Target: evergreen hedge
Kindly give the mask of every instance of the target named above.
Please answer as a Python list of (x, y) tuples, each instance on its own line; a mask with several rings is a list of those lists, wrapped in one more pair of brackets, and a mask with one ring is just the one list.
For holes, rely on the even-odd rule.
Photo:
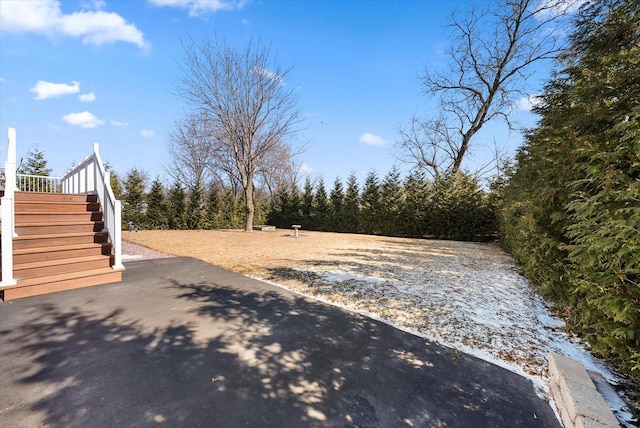
[(545, 89), (542, 106), (536, 110), (541, 118), (538, 126), (528, 134), (525, 145), (517, 155), (517, 168), (506, 189), (502, 214), (502, 237), (527, 275), (567, 318), (570, 327), (579, 332), (592, 346), (592, 351), (614, 363), (619, 369), (640, 380), (640, 72), (640, 3), (629, 0), (595, 1), (580, 11), (570, 45), (561, 58), (561, 69)]
[(308, 181), (303, 194), (296, 187), (282, 188), (275, 194), (268, 216), (268, 223), (283, 228), (290, 228), (292, 224), (300, 224), (307, 230), (376, 234), (388, 236), (483, 241), (495, 238), (498, 226), (496, 208), (488, 193), (482, 190), (475, 179), (461, 173), (430, 181), (416, 174), (402, 181), (395, 167), (380, 183), (376, 171), (370, 171), (360, 193), (354, 175), (349, 176), (346, 193), (338, 178), (328, 198), (321, 180), (314, 190)]

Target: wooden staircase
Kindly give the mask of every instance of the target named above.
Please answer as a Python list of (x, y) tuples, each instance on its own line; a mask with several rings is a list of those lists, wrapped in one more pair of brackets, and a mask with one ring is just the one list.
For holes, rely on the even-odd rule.
[(100, 206), (96, 195), (19, 192), (15, 192), (15, 229), (18, 236), (13, 239), (13, 252), (14, 274), (17, 284), (2, 288), (4, 301), (48, 293), (121, 281), (122, 269), (118, 270), (113, 269), (114, 259), (108, 233), (103, 232), (104, 222)]

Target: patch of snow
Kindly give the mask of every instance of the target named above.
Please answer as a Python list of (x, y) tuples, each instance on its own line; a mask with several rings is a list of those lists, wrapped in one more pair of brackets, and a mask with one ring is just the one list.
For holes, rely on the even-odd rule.
[(309, 269), (308, 271), (316, 273), (322, 276), (325, 281), (334, 283), (339, 282), (345, 281), (354, 280), (372, 283), (381, 283), (385, 281), (380, 278), (372, 277), (357, 273), (353, 272), (333, 271), (322, 271), (318, 272), (313, 269)]
[[(364, 264), (344, 263), (330, 266), (306, 265), (293, 268), (292, 278), (273, 278), (276, 282), (271, 283), (384, 322), (402, 330), (462, 351), (529, 378), (540, 396), (549, 399), (547, 366), (549, 353), (553, 351), (577, 360), (588, 370), (599, 373), (611, 384), (617, 384), (624, 380), (612, 368), (589, 353), (584, 344), (566, 332), (564, 321), (551, 313), (549, 304), (536, 294), (525, 278), (519, 274), (512, 260), (503, 253), (482, 245), (459, 243), (450, 243), (459, 250), (454, 254), (410, 253), (404, 252), (401, 260), (376, 256), (376, 263)], [(630, 423), (631, 414), (613, 401), (607, 401), (623, 423)]]

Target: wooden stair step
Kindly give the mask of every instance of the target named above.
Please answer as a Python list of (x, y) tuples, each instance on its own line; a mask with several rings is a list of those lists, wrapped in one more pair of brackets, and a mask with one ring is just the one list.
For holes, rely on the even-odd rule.
[(82, 221), (61, 221), (39, 222), (32, 221), (26, 222), (22, 222), (16, 221), (15, 226), (18, 227), (30, 227), (53, 226), (66, 226), (81, 225), (85, 225), (95, 223), (104, 223), (101, 221), (97, 221), (86, 220)]
[(45, 234), (21, 235), (13, 239), (13, 244), (14, 250), (47, 246), (52, 246), (76, 244), (87, 243), (106, 243), (108, 240), (108, 234), (104, 232), (83, 231), (85, 232), (81, 232)]
[(47, 209), (37, 209), (39, 210), (25, 211), (19, 211), (21, 212), (16, 211), (15, 215), (59, 215), (74, 214), (89, 215), (94, 214), (99, 212), (97, 211), (69, 211), (63, 212)]
[(50, 221), (49, 218), (58, 220), (55, 221), (102, 221), (102, 212), (98, 211), (58, 211), (42, 210), (40, 211), (28, 211), (16, 212), (16, 222), (25, 223), (29, 222), (40, 223), (46, 221)]
[(26, 280), (21, 280), (15, 285), (1, 288), (4, 293), (3, 300), (7, 301), (27, 297), (55, 292), (105, 284), (122, 281), (122, 269), (102, 268), (90, 270), (49, 276), (45, 278), (34, 278)]
[(89, 201), (85, 199), (67, 200), (58, 200), (54, 198), (47, 200), (36, 200), (20, 198), (13, 201), (17, 204), (32, 205), (69, 205), (73, 206), (77, 205), (94, 204), (99, 203), (96, 201)]
[(46, 277), (61, 274), (109, 267), (111, 263), (110, 257), (101, 255), (90, 256), (61, 259), (47, 260), (14, 265), (14, 277), (18, 280), (24, 280), (39, 277)]
[(114, 269), (110, 267), (107, 268), (102, 268), (73, 272), (52, 275), (42, 278), (33, 278), (22, 280), (18, 280), (18, 284), (8, 287), (25, 287), (53, 282), (63, 281), (71, 279), (82, 278), (92, 275), (96, 275), (114, 272)]
[[(89, 212), (85, 211), (75, 212), (62, 212), (40, 211), (35, 211), (31, 212), (15, 212), (16, 225), (30, 223), (42, 223), (46, 222), (47, 224), (65, 222), (76, 222), (99, 221), (103, 220), (101, 212), (97, 211)], [(49, 221), (46, 219), (52, 219)]]
[(48, 193), (40, 192), (15, 192), (14, 199), (16, 202), (31, 201), (46, 201), (65, 202), (97, 202), (97, 195), (85, 194)]
[(16, 223), (15, 228), (18, 235), (35, 235), (62, 233), (81, 232), (101, 232), (104, 228), (104, 221), (86, 221), (84, 222), (56, 222), (22, 223)]
[(44, 208), (58, 211), (71, 210), (77, 210), (96, 211), (100, 209), (100, 202), (74, 201), (59, 201), (61, 202), (53, 201), (15, 201), (13, 204), (21, 210), (29, 211), (30, 210), (39, 210)]
[(106, 236), (108, 232), (67, 232), (63, 233), (52, 233), (48, 234), (32, 235), (20, 235), (14, 238), (14, 242), (19, 241), (36, 240), (50, 238), (56, 239), (56, 238), (79, 237), (84, 237), (98, 235), (102, 235)]
[(54, 266), (67, 264), (80, 263), (88, 261), (102, 260), (105, 258), (102, 256), (86, 256), (82, 257), (78, 257), (59, 260), (45, 261), (33, 262), (21, 264), (14, 265), (14, 271), (21, 270), (32, 269), (36, 268)]
[(45, 207), (39, 207), (40, 209), (29, 211), (20, 211), (16, 210), (15, 215), (53, 215), (62, 216), (70, 214), (86, 215), (90, 215), (98, 213), (102, 213), (98, 211), (86, 211), (82, 210), (70, 211), (60, 211), (49, 209), (41, 209)]
[(58, 251), (64, 251), (86, 249), (100, 248), (105, 244), (98, 243), (82, 243), (80, 244), (58, 245), (54, 246), (40, 247), (27, 248), (19, 249), (13, 251), (14, 255), (33, 254), (40, 253), (44, 253)]
[(111, 245), (108, 243), (101, 243), (87, 242), (87, 243), (64, 245), (59, 245), (43, 247), (23, 248), (14, 250), (13, 255), (14, 265), (22, 264), (39, 261), (62, 259), (96, 255), (111, 256)]

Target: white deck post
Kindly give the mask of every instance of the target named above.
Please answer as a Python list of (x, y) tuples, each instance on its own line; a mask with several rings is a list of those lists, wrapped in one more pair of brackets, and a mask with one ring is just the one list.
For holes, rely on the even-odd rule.
[(7, 159), (5, 163), (5, 193), (2, 199), (0, 212), (2, 217), (2, 227), (4, 231), (1, 236), (2, 254), (2, 258), (1, 262), (2, 268), (2, 279), (0, 286), (6, 286), (15, 285), (16, 281), (13, 276), (13, 238), (15, 234), (14, 207), (14, 197), (16, 182), (16, 128), (8, 128), (8, 152)]
[(115, 200), (113, 223), (114, 224), (112, 236), (115, 257), (113, 269), (123, 269), (124, 267), (122, 263), (122, 254), (121, 237), (122, 233), (121, 222), (121, 200)]

